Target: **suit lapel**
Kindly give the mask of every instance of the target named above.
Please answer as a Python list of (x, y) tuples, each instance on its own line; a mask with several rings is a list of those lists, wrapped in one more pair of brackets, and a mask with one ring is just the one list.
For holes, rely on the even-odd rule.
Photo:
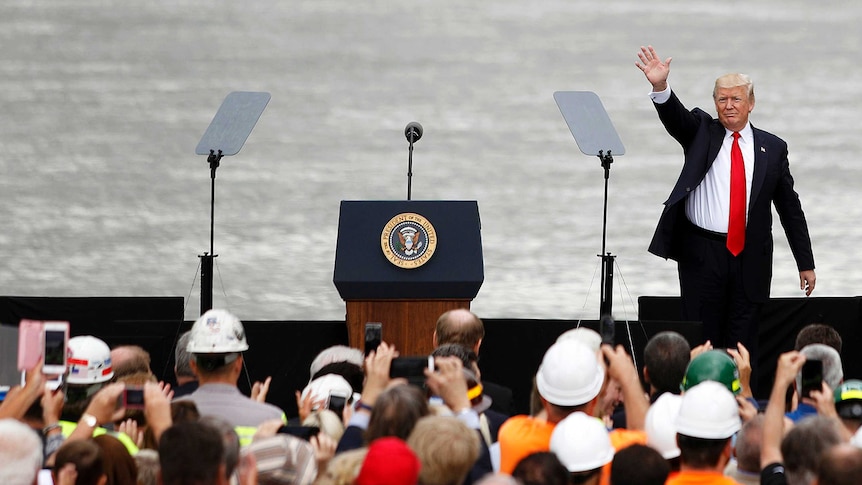
[(759, 130), (752, 126), (753, 136), (754, 160), (754, 168), (752, 180), (752, 185), (750, 195), (749, 208), (752, 207), (758, 196), (764, 182), (767, 170), (768, 158), (767, 146), (763, 144), (763, 138)]
[(721, 125), (718, 121), (714, 121), (710, 127), (710, 142), (708, 150), (707, 159), (708, 163), (704, 175), (709, 169), (716, 158), (722, 146), (724, 137), (726, 131), (723, 125)]

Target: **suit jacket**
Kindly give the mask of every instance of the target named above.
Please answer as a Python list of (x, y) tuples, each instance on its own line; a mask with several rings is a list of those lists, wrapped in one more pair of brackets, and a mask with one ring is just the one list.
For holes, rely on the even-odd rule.
[(515, 414), (513, 398), (513, 392), (510, 388), (491, 382), (482, 380), (483, 393), (492, 399), (491, 409), (507, 417)]
[[(773, 246), (771, 205), (775, 206), (799, 271), (814, 269), (813, 254), (806, 221), (789, 168), (787, 144), (777, 136), (752, 126), (754, 139), (754, 168), (746, 230), (745, 248), (741, 254), (743, 276), (746, 293), (751, 301), (762, 302), (768, 299), (771, 283)], [(701, 182), (720, 150), (726, 131), (720, 121), (698, 108), (688, 111), (672, 91), (669, 101), (655, 105), (660, 119), (669, 133), (682, 145), (685, 156), (683, 168), (665, 206), (649, 248), (651, 253), (678, 261), (688, 256), (680, 238), (685, 225), (685, 199)]]

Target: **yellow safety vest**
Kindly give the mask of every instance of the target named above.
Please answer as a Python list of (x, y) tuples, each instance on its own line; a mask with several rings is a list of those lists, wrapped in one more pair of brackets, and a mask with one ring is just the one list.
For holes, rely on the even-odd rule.
[[(97, 436), (105, 434), (109, 434), (119, 440), (126, 448), (133, 457), (139, 450), (133, 439), (124, 433), (120, 432), (110, 432), (101, 426), (94, 429), (92, 436)], [(60, 420), (59, 423), (61, 427), (62, 433), (65, 438), (68, 438), (77, 426), (78, 423)]]
[[(247, 426), (235, 426), (234, 429), (238, 436), (239, 440), (241, 446), (246, 446), (252, 443), (252, 439), (254, 435), (257, 430), (257, 427)], [(283, 423), (287, 425), (287, 416), (283, 413), (281, 417)]]

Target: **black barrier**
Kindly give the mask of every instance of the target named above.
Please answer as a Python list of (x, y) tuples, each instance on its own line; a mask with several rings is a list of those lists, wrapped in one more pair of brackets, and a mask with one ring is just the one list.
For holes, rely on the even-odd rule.
[[(177, 335), (192, 325), (175, 317), (181, 298), (162, 300), (131, 298), (82, 298), (70, 305), (69, 299), (0, 297), (0, 322), (16, 324), (20, 318), (71, 320), (73, 335), (91, 334), (101, 338), (110, 345), (139, 344), (151, 353), (153, 370), (160, 379), (173, 382), (173, 350)], [(249, 383), (273, 377), (268, 401), (282, 407), (289, 416), (296, 417), (295, 391), (300, 390), (308, 383), (310, 362), (322, 350), (333, 345), (346, 345), (348, 340), (345, 321), (245, 321), (250, 349), (245, 355), (248, 374), (240, 379), (240, 389), (249, 394)], [(761, 329), (760, 386), (755, 395), (761, 399), (768, 394), (777, 357), (781, 352), (792, 349), (798, 329), (811, 322), (827, 323), (837, 329), (844, 339), (843, 357), (845, 378), (862, 378), (862, 359), (854, 346), (862, 337), (862, 297), (835, 298), (773, 299), (765, 307)], [(532, 379), (546, 350), (560, 334), (579, 325), (598, 330), (599, 321), (498, 319), (484, 319), (486, 335), (481, 348), (479, 364), (485, 380), (508, 387), (513, 391), (514, 407), (517, 413), (528, 413)], [(674, 321), (678, 313), (678, 300), (660, 297), (640, 297), (642, 321), (616, 321), (615, 340), (630, 352), (633, 345), (638, 366), (642, 367), (643, 349), (648, 339), (660, 331), (671, 330), (681, 333), (693, 346), (701, 342), (699, 323)], [(73, 315), (75, 304), (83, 313)], [(151, 318), (155, 312), (165, 318)], [(28, 313), (18, 313), (23, 306)]]
[[(761, 400), (768, 399), (773, 382), (777, 359), (781, 353), (794, 349), (796, 334), (804, 326), (813, 323), (827, 324), (835, 328), (842, 337), (844, 344), (841, 354), (845, 378), (862, 378), (862, 358), (854, 344), (862, 339), (862, 297), (772, 298), (763, 306), (759, 331), (759, 352), (756, 381), (757, 385), (754, 390), (755, 397)], [(643, 296), (638, 299), (639, 317), (643, 320), (679, 320), (681, 313), (679, 297), (665, 297)]]

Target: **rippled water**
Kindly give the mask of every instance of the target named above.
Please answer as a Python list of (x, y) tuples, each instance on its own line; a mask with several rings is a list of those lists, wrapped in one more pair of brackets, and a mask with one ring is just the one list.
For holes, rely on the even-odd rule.
[[(662, 204), (677, 174), (682, 152), (661, 127), (646, 95), (649, 86), (633, 65), (639, 45), (653, 43), (662, 56), (673, 56), (671, 83), (685, 103), (709, 108), (712, 79), (728, 71), (748, 72), (755, 79), (758, 100), (752, 122), (788, 140), (793, 170), (810, 225), (818, 268), (817, 296), (858, 295), (862, 286), (860, 214), (859, 112), (862, 107), (860, 55), (862, 4), (833, 1), (769, 0), (758, 2), (627, 1), (501, 0), (493, 2), (297, 1), (153, 0), (148, 2), (7, 0), (0, 5), (0, 262), (0, 295), (117, 296), (174, 295), (189, 297), (185, 317), (198, 314), (198, 255), (209, 248), (209, 168), (193, 151), (225, 95), (234, 90), (269, 91), (273, 98), (240, 154), (224, 159), (217, 173), (215, 249), (218, 254), (214, 301), (248, 319), (339, 319), (345, 309), (331, 281), (340, 200), (406, 199), (407, 144), (402, 131), (407, 121), (421, 121), (426, 132), (414, 151), (413, 199), (478, 199), (485, 256), (485, 282), (472, 308), (484, 317), (593, 318), (598, 313), (603, 173), (596, 158), (581, 155), (553, 100), (554, 90), (594, 90), (602, 99), (627, 149), (611, 168), (607, 249), (618, 256), (616, 314), (634, 318), (637, 296), (678, 294), (675, 266), (645, 252)], [(778, 233), (773, 296), (798, 295), (795, 265)]]

